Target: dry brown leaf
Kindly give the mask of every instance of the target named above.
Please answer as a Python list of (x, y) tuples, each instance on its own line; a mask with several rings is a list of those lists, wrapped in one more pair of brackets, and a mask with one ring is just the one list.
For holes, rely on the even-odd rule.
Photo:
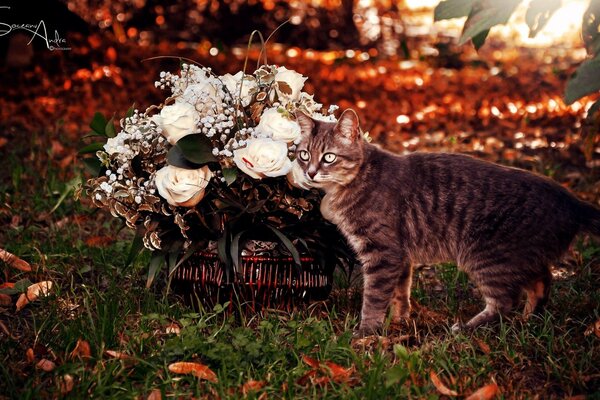
[(12, 304), (12, 301), (10, 296), (9, 295), (0, 293), (0, 305), (6, 306)]
[(328, 369), (330, 374), (333, 381), (339, 383), (346, 382), (349, 380), (355, 369), (354, 366), (347, 368), (341, 366), (337, 364), (330, 361), (325, 362), (325, 364)]
[(47, 296), (53, 285), (53, 282), (49, 281), (42, 281), (29, 286), (26, 293), (21, 294), (17, 301), (16, 306), (16, 310), (19, 311), (28, 304), (33, 301), (42, 296)]
[(148, 394), (147, 400), (160, 400), (162, 399), (162, 395), (160, 389), (153, 389), (149, 395)]
[(29, 363), (33, 363), (35, 360), (35, 356), (34, 352), (32, 348), (28, 348), (25, 354), (26, 356), (26, 358)]
[(30, 272), (32, 269), (29, 263), (16, 256), (13, 254), (2, 249), (0, 249), (0, 259), (6, 263), (11, 267), (25, 272)]
[(483, 341), (479, 339), (475, 339), (476, 342), (480, 350), (485, 354), (490, 354), (491, 352), (490, 346), (486, 343)]
[(74, 378), (69, 374), (64, 374), (60, 379), (59, 383), (61, 394), (65, 395), (69, 393), (73, 390), (74, 386)]
[(121, 360), (132, 360), (133, 358), (129, 355), (125, 353), (120, 352), (111, 350), (106, 350), (105, 352), (109, 357)]
[(262, 381), (250, 380), (243, 384), (242, 389), (242, 394), (245, 396), (249, 394), (247, 393), (259, 391), (261, 389), (266, 385), (266, 382)]
[(305, 386), (308, 382), (314, 379), (314, 378), (317, 374), (317, 370), (314, 369), (309, 371), (299, 378), (296, 383), (301, 386)]
[(170, 324), (165, 328), (165, 332), (168, 334), (172, 334), (179, 335), (180, 333), (181, 328), (180, 327), (177, 323), (174, 322)]
[(93, 236), (86, 239), (85, 242), (88, 246), (93, 247), (105, 247), (113, 243), (115, 239), (113, 237), (105, 236)]
[(430, 377), (431, 381), (436, 388), (440, 394), (448, 396), (458, 396), (458, 393), (454, 390), (448, 388), (440, 379), (437, 374), (433, 371), (430, 372)]
[(218, 379), (215, 373), (207, 366), (199, 363), (193, 362), (175, 362), (168, 366), (169, 371), (178, 374), (190, 374), (200, 379), (204, 379), (214, 383), (218, 382)]
[(85, 340), (81, 339), (78, 339), (77, 343), (74, 349), (70, 354), (70, 358), (72, 359), (79, 358), (83, 360), (88, 360), (91, 356), (91, 352), (89, 343)]
[(593, 333), (596, 337), (600, 338), (600, 320), (597, 320), (597, 321), (589, 326), (584, 333), (584, 336), (587, 336), (592, 334)]
[(498, 395), (499, 389), (496, 383), (492, 383), (484, 386), (480, 388), (466, 398), (465, 400), (490, 400), (494, 398)]
[(56, 364), (53, 362), (49, 360), (45, 359), (41, 359), (36, 365), (36, 368), (40, 369), (46, 372), (50, 372), (54, 370), (56, 368)]
[(320, 362), (317, 360), (309, 356), (303, 354), (302, 359), (304, 363), (313, 368), (318, 369), (320, 366)]

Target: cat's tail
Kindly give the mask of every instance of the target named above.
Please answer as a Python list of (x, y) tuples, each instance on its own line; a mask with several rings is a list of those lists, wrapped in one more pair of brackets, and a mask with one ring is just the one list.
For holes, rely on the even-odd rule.
[(600, 237), (600, 209), (590, 204), (585, 202), (579, 201), (581, 219), (580, 220), (581, 226), (581, 230), (596, 236)]

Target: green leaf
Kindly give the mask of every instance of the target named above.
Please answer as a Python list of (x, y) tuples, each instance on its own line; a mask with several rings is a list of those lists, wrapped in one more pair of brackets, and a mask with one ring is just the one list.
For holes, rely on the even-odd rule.
[(197, 169), (201, 167), (201, 165), (188, 161), (184, 155), (180, 147), (174, 146), (167, 152), (167, 160), (168, 164), (176, 167), (188, 169)]
[(476, 50), (479, 50), (485, 43), (486, 38), (489, 34), (490, 30), (486, 30), (479, 33), (479, 34), (472, 38), (472, 41), (474, 46)]
[(144, 247), (143, 242), (143, 231), (140, 227), (140, 229), (136, 230), (135, 236), (131, 244), (128, 255), (125, 265), (126, 267), (132, 264), (139, 254)]
[(180, 148), (185, 158), (189, 161), (198, 164), (205, 164), (211, 162), (216, 162), (217, 160), (212, 153), (213, 147), (211, 140), (201, 134), (191, 134), (182, 138), (177, 142), (176, 146)]
[(27, 288), (33, 284), (29, 279), (25, 278), (20, 280), (15, 283), (14, 287), (10, 288), (4, 288), (0, 289), (0, 293), (3, 294), (12, 295), (20, 293), (23, 293), (27, 291)]
[(393, 366), (386, 371), (384, 376), (385, 378), (385, 386), (388, 387), (399, 385), (402, 385), (407, 380), (410, 375), (408, 368), (402, 364), (398, 364)]
[(463, 32), (459, 40), (460, 46), (485, 31), (497, 25), (507, 23), (515, 8), (519, 4), (520, 0), (509, 0), (500, 2), (489, 0), (478, 0), (473, 6), (467, 20), (464, 25)]
[(116, 136), (116, 131), (114, 125), (114, 117), (113, 117), (106, 123), (105, 128), (105, 135), (110, 138), (112, 138)]
[(132, 105), (127, 111), (125, 115), (125, 118), (129, 118), (133, 115), (135, 107), (135, 103), (132, 104)]
[(238, 169), (234, 167), (230, 168), (223, 168), (222, 170), (223, 176), (225, 179), (226, 183), (228, 186), (232, 184), (237, 179), (238, 173)]
[(150, 261), (147, 280), (146, 284), (146, 288), (148, 288), (152, 285), (153, 281), (158, 274), (160, 270), (165, 264), (165, 257), (164, 253), (156, 251), (157, 252), (153, 252), (152, 257)]
[(232, 276), (232, 263), (228, 249), (231, 243), (230, 239), (230, 235), (229, 231), (227, 227), (225, 227), (222, 236), (218, 239), (217, 244), (217, 249), (220, 260), (222, 261), (225, 267), (225, 273), (226, 281), (230, 283)]
[(297, 266), (301, 266), (300, 254), (294, 245), (288, 237), (275, 227), (268, 225), (266, 225), (278, 238), (282, 244), (286, 247), (291, 254)]
[(97, 151), (105, 149), (104, 148), (104, 143), (100, 142), (95, 142), (89, 144), (85, 146), (79, 150), (79, 154), (83, 154), (94, 153)]
[(102, 136), (106, 136), (105, 129), (107, 122), (106, 118), (99, 112), (96, 112), (94, 115), (92, 120), (89, 126), (93, 131)]
[(582, 23), (582, 35), (588, 54), (595, 55), (600, 54), (600, 0), (592, 0), (590, 3), (583, 16)]
[(247, 231), (243, 230), (235, 235), (232, 240), (230, 248), (230, 253), (232, 261), (236, 271), (239, 271), (239, 265), (240, 255), (239, 246), (241, 238), (246, 232)]
[(599, 112), (600, 110), (600, 99), (598, 100), (596, 100), (588, 110), (586, 119), (589, 121), (595, 119), (595, 114)]
[(434, 12), (434, 21), (438, 21), (448, 19), (459, 18), (463, 17), (468, 16), (470, 12), (474, 2), (474, 0), (445, 0), (440, 3), (435, 7)]
[(592, 59), (584, 61), (569, 80), (565, 92), (565, 103), (570, 104), (583, 97), (598, 91), (600, 88), (600, 57), (596, 57)]
[(562, 4), (561, 0), (533, 0), (530, 4), (528, 10), (527, 10), (525, 19), (530, 31), (528, 36), (531, 38), (535, 37), (544, 27), (550, 19), (553, 14)]
[(70, 182), (67, 182), (57, 202), (54, 206), (50, 211), (49, 213), (52, 214), (62, 203), (69, 194), (73, 191), (80, 185), (81, 185), (81, 181), (82, 181), (80, 176), (78, 176), (68, 181)]
[(102, 164), (100, 160), (98, 158), (94, 157), (88, 157), (90, 158), (85, 158), (82, 160), (87, 171), (91, 174), (95, 176), (99, 175), (102, 169)]

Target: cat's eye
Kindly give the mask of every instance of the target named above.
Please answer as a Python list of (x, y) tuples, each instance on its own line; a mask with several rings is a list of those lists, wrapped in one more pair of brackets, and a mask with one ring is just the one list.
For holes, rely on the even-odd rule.
[(310, 156), (309, 152), (305, 150), (301, 150), (298, 154), (299, 158), (303, 161), (309, 161), (310, 157)]
[(337, 156), (335, 154), (331, 153), (326, 153), (325, 155), (324, 153), (323, 160), (327, 163), (332, 163), (336, 160)]

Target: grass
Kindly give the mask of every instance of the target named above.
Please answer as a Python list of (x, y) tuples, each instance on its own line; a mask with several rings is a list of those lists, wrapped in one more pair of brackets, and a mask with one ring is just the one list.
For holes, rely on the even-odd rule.
[[(465, 319), (480, 310), (479, 299), (464, 275), (448, 264), (418, 270), (412, 293), (416, 305), (410, 324), (387, 326), (385, 337), (353, 342), (350, 331), (356, 326), (359, 309), (356, 294), (341, 287), (330, 300), (293, 313), (269, 312), (235, 318), (219, 308), (199, 313), (188, 308), (172, 295), (165, 295), (160, 285), (145, 290), (144, 258), (129, 267), (124, 267), (131, 235), (115, 219), (68, 198), (51, 214), (74, 171), (64, 171), (38, 157), (34, 149), (24, 148), (25, 163), (19, 153), (7, 159), (8, 167), (0, 175), (1, 222), (7, 227), (0, 235), (1, 247), (32, 263), (35, 271), (23, 274), (2, 263), (0, 282), (26, 278), (34, 282), (51, 279), (54, 283), (53, 293), (16, 312), (13, 306), (0, 306), (0, 321), (7, 331), (0, 331), (0, 398), (146, 398), (156, 388), (166, 397), (241, 398), (243, 385), (251, 379), (265, 383), (257, 392), (247, 392), (247, 398), (330, 398), (369, 399), (442, 397), (429, 378), (433, 370), (449, 388), (465, 395), (493, 381), (499, 385), (502, 398), (559, 398), (581, 394), (600, 399), (600, 338), (585, 331), (600, 318), (600, 247), (589, 240), (579, 240), (570, 254), (573, 262), (562, 267), (563, 275), (555, 281), (548, 310), (526, 322), (515, 314), (492, 326), (481, 328), (471, 335), (448, 332), (456, 317)], [(302, 358), (306, 356), (356, 369), (350, 379), (338, 383), (308, 378), (312, 369)], [(218, 375), (218, 383), (170, 373), (167, 366), (174, 361), (197, 361), (209, 366)], [(37, 360), (45, 357), (57, 363), (53, 372), (43, 372), (25, 357), (31, 347)], [(89, 343), (92, 357), (84, 360), (69, 356), (81, 338)], [(96, 236), (114, 238), (106, 247), (96, 247), (88, 239)], [(60, 394), (65, 374), (74, 378), (74, 386), (68, 394)], [(121, 360), (107, 356), (106, 349), (128, 354), (132, 358)], [(166, 330), (173, 323), (180, 328), (179, 336)], [(312, 378), (328, 376), (325, 369)]]

